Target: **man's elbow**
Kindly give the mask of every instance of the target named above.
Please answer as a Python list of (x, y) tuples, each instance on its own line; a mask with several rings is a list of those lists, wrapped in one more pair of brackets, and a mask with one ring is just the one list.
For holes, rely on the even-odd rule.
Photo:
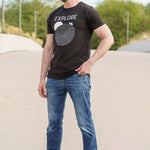
[(111, 47), (114, 43), (114, 39), (113, 35), (110, 35), (108, 38), (110, 46)]

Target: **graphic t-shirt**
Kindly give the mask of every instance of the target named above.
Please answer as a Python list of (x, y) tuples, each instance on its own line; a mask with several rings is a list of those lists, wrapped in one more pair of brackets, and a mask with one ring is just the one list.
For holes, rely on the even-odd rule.
[[(93, 31), (94, 30), (99, 27), (103, 25), (104, 23), (97, 11), (91, 6), (88, 5), (83, 2), (80, 1), (76, 6), (69, 8), (64, 8), (64, 4), (55, 10), (51, 12), (48, 18), (47, 19), (47, 34), (54, 34), (54, 45), (53, 56), (47, 76), (48, 78), (59, 79), (64, 79), (69, 77), (78, 72), (74, 70), (76, 69), (86, 61), (89, 59), (90, 55), (91, 42), (91, 38)], [(90, 74), (87, 75), (90, 77)]]

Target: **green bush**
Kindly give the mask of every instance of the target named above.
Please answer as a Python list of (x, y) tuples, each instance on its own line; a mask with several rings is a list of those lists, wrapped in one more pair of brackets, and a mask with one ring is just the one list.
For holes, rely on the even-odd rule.
[[(126, 44), (126, 34), (127, 18), (126, 14), (128, 10), (130, 14), (130, 27), (129, 36), (130, 38), (134, 36), (138, 33), (143, 32), (150, 30), (150, 3), (146, 6), (141, 5), (128, 0), (129, 1), (121, 0), (104, 0), (103, 2), (97, 5), (96, 10), (97, 10), (104, 21), (109, 27), (111, 30), (113, 34), (115, 41), (114, 45), (111, 48), (111, 50), (115, 50), (122, 45)], [(37, 16), (37, 38), (41, 38), (44, 42), (44, 44), (46, 40), (47, 20), (49, 13), (62, 4), (60, 0), (52, 0), (48, 1), (46, 0), (42, 0), (42, 2), (39, 0), (24, 0), (22, 3), (22, 30), (25, 32), (29, 32), (30, 34), (35, 31), (34, 30), (34, 12), (36, 9), (39, 13)], [(13, 25), (14, 26), (19, 27), (19, 0), (14, 0), (14, 1), (10, 3), (6, 6), (5, 15), (5, 24)], [(100, 41), (100, 39), (96, 36), (95, 32), (92, 37), (92, 42), (91, 44), (93, 49), (96, 49)], [(1, 16), (1, 12), (0, 10), (0, 14)]]
[[(142, 32), (147, 31), (150, 29), (150, 13), (149, 9), (146, 9), (143, 5), (135, 3), (131, 1), (117, 0), (105, 0), (97, 6), (96, 9), (97, 10), (104, 21), (109, 27), (111, 30), (114, 37), (115, 41), (114, 45), (111, 48), (111, 50), (115, 50), (122, 45), (126, 44), (126, 39), (127, 31), (127, 18), (126, 13), (129, 12), (130, 14), (129, 34), (129, 38), (130, 38), (134, 36), (138, 33)], [(95, 49), (96, 49), (99, 43), (98, 42), (98, 37), (94, 35), (93, 34), (92, 41), (92, 48)], [(148, 13), (149, 11), (149, 15)]]
[[(26, 1), (22, 2), (21, 7), (22, 7), (22, 11), (21, 16), (22, 14), (21, 24), (22, 30), (25, 32), (29, 32), (31, 36), (32, 31), (33, 33), (34, 31), (34, 14), (36, 9), (39, 13), (38, 15), (37, 13), (37, 38), (39, 38), (43, 40), (45, 44), (47, 29), (47, 18), (51, 11), (52, 11), (62, 3), (57, 2), (59, 1), (58, 0), (54, 1), (54, 0), (49, 1), (52, 3), (47, 4), (49, 3), (45, 0), (45, 4), (44, 1), (44, 0), (42, 2), (39, 0), (33, 0), (31, 1)], [(10, 25), (12, 25), (16, 27), (19, 27), (19, 2), (18, 0), (14, 0), (14, 1), (10, 3), (6, 6), (5, 15), (5, 21)], [(52, 4), (54, 5), (51, 5)], [(44, 47), (44, 44), (43, 45)]]

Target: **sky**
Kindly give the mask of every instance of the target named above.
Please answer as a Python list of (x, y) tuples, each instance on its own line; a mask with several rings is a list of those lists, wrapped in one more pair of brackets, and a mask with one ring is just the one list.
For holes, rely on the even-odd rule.
[[(95, 7), (97, 5), (95, 4), (103, 1), (104, 0), (80, 0), (86, 3)], [(147, 5), (145, 4), (150, 3), (150, 0), (132, 0), (133, 2), (142, 3), (143, 5)]]
[[(80, 0), (88, 4), (93, 6), (94, 7), (95, 7), (97, 3), (104, 1), (102, 0)], [(135, 2), (142, 3), (143, 5), (147, 5), (145, 4), (150, 3), (150, 0), (131, 0)], [(7, 2), (8, 1), (14, 1), (12, 0), (4, 0), (5, 2), (6, 4)], [(0, 5), (1, 7), (2, 0), (0, 0)]]

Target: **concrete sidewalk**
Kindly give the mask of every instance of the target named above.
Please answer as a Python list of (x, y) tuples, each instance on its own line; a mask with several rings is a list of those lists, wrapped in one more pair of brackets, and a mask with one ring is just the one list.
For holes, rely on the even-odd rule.
[[(150, 93), (150, 57), (149, 53), (117, 51), (108, 51), (94, 66), (91, 73), (91, 108), (97, 136), (98, 150), (150, 150), (150, 96), (149, 91)], [(0, 150), (46, 150), (46, 128), (48, 123), (47, 108), (47, 101), (39, 96), (37, 91), (39, 82), (42, 52), (40, 51), (19, 51), (21, 52), (8, 53), (0, 55), (0, 69), (1, 67), (0, 76), (0, 94)], [(62, 150), (82, 150), (82, 138), (80, 130), (77, 125), (73, 104), (68, 94), (64, 113), (63, 128), (63, 133)]]

